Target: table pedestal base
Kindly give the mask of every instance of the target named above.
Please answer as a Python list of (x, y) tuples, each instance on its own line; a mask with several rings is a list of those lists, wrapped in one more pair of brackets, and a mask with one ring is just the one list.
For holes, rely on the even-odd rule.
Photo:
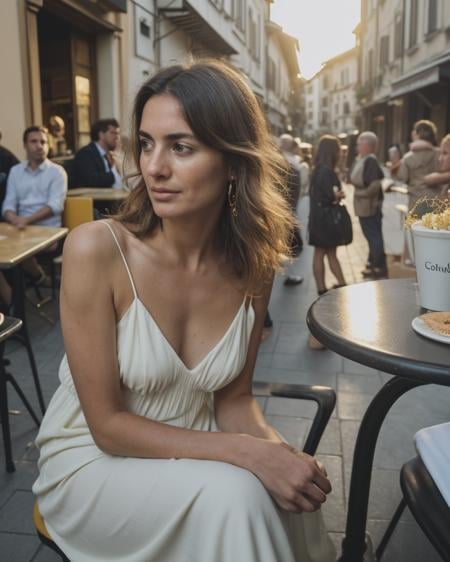
[(426, 384), (425, 382), (415, 381), (399, 377), (394, 377), (385, 384), (372, 400), (362, 420), (355, 445), (350, 488), (346, 529), (346, 535), (342, 544), (342, 555), (338, 562), (363, 562), (366, 548), (365, 537), (370, 487), (373, 462), (377, 438), (383, 422), (392, 405), (405, 393), (413, 388)]

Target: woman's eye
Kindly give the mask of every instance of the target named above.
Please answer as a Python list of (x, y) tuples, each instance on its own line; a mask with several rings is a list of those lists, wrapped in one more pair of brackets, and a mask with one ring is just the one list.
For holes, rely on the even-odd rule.
[(139, 142), (140, 142), (140, 146), (142, 151), (147, 151), (151, 149), (151, 141), (147, 139), (141, 138)]
[(174, 143), (173, 149), (175, 152), (181, 154), (188, 153), (192, 151), (192, 149), (186, 145), (178, 143), (176, 143), (175, 145)]

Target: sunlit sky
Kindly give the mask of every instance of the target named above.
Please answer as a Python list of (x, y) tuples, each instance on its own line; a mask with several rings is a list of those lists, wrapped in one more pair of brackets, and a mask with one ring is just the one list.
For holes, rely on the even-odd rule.
[(300, 68), (302, 75), (309, 79), (319, 70), (322, 62), (354, 46), (355, 42), (353, 31), (360, 19), (360, 0), (275, 0), (271, 7), (271, 19), (283, 27), (285, 32), (299, 39), (300, 43)]

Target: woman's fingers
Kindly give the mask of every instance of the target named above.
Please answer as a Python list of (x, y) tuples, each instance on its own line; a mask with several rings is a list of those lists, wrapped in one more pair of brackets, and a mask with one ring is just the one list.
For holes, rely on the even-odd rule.
[(317, 469), (316, 473), (312, 480), (322, 491), (326, 494), (330, 493), (332, 489), (331, 484), (328, 478), (318, 469)]
[(302, 494), (298, 494), (297, 501), (296, 499), (296, 504), (298, 507), (300, 512), (304, 511), (305, 512), (312, 512), (316, 511), (321, 508), (321, 503), (319, 502), (314, 501), (308, 497)]
[(326, 500), (326, 496), (324, 492), (315, 484), (311, 482), (307, 484), (303, 488), (301, 493), (309, 498), (312, 502), (320, 504), (324, 503)]
[(315, 458), (315, 462), (320, 471), (324, 474), (325, 477), (328, 477), (327, 472), (322, 462), (316, 459)]

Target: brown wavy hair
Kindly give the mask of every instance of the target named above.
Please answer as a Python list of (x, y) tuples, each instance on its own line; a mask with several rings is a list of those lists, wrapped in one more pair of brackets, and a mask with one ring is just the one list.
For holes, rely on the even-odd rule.
[(255, 96), (239, 72), (222, 61), (204, 59), (185, 65), (178, 65), (164, 68), (142, 85), (136, 96), (132, 118), (131, 147), (134, 164), (139, 171), (129, 176), (134, 187), (114, 218), (131, 226), (137, 236), (142, 237), (153, 231), (161, 222), (154, 211), (139, 166), (141, 148), (138, 137), (144, 106), (152, 96), (164, 94), (173, 96), (179, 102), (186, 121), (199, 141), (223, 154), (226, 162), (236, 179), (237, 216), (233, 218), (227, 199), (220, 219), (218, 236), (227, 261), (233, 266), (235, 272), (252, 291), (263, 286), (280, 266), (284, 255), (289, 254), (289, 237), (295, 221), (286, 202), (285, 193), (285, 163), (269, 133), (265, 119)]

